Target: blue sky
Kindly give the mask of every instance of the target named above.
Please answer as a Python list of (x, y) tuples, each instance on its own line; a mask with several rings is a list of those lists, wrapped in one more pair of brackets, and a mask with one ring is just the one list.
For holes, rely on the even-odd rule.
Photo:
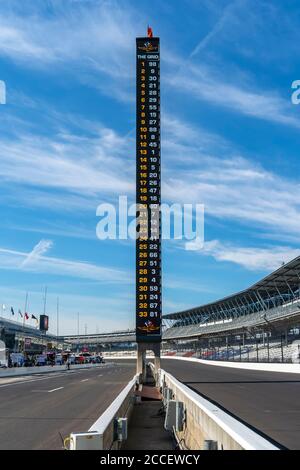
[(1, 215), (0, 250), (0, 304), (24, 309), (25, 293), (29, 292), (29, 313), (42, 314), (44, 285), (48, 286), (47, 310), (52, 331), (56, 331), (55, 317), (56, 299), (60, 298), (60, 333), (77, 332), (77, 312), (80, 312), (80, 328), (82, 333), (86, 322), (88, 332), (127, 328), (134, 326), (134, 274), (135, 248), (133, 241), (101, 241), (96, 239), (96, 209), (99, 203), (117, 201), (119, 194), (134, 199), (135, 181), (135, 37), (144, 35), (148, 22), (161, 39), (162, 135), (162, 195), (165, 203), (205, 203), (205, 244), (203, 249), (189, 251), (185, 242), (164, 241), (163, 250), (163, 311), (167, 313), (198, 305), (244, 288), (299, 253), (300, 208), (299, 183), (300, 107), (291, 104), (291, 82), (300, 78), (300, 6), (298, 1), (224, 0), (139, 1), (55, 0), (2, 0), (0, 4), (0, 79), (6, 82), (7, 104), (0, 106), (1, 137), (0, 141)]

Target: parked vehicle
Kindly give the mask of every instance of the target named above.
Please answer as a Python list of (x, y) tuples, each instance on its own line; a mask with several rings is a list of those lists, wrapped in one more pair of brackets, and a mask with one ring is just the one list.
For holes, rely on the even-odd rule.
[(45, 366), (47, 362), (47, 357), (44, 355), (39, 355), (38, 357), (37, 355), (36, 362), (36, 366)]
[(64, 363), (65, 362), (62, 354), (56, 354), (55, 361), (55, 365), (63, 365)]
[(104, 363), (104, 360), (102, 356), (98, 355), (94, 356), (92, 358), (92, 363), (96, 364), (99, 363)]
[(22, 367), (24, 364), (24, 357), (23, 353), (12, 353), (10, 354), (11, 362), (11, 367)]

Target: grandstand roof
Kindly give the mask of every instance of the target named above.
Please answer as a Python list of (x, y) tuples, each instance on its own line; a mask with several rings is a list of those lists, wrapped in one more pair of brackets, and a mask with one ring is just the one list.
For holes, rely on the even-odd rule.
[(179, 319), (192, 313), (209, 313), (214, 309), (220, 307), (225, 306), (234, 302), (238, 305), (240, 304), (245, 305), (252, 303), (255, 301), (261, 301), (268, 299), (274, 295), (282, 295), (287, 293), (291, 294), (300, 287), (300, 255), (289, 262), (282, 265), (281, 267), (248, 288), (244, 290), (220, 299), (188, 310), (163, 315), (163, 318), (173, 320)]

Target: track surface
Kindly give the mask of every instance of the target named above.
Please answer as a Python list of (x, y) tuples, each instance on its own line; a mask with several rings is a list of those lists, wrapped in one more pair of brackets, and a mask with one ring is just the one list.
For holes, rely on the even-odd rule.
[(86, 431), (105, 410), (133, 376), (135, 372), (134, 362), (123, 361), (116, 364), (108, 363), (95, 368), (44, 374), (14, 378), (0, 378), (0, 449), (62, 449), (62, 443), (59, 432), (64, 438), (73, 431)]
[[(109, 405), (135, 373), (135, 360), (119, 360), (96, 368), (61, 372), (14, 378), (0, 378), (0, 449), (61, 449), (62, 445), (59, 433), (65, 438), (72, 431), (86, 431)], [(279, 373), (233, 369), (193, 363), (186, 361), (169, 360), (165, 359), (162, 363), (162, 367), (195, 391), (212, 400), (239, 419), (288, 449), (300, 449), (300, 378), (297, 374)]]
[(184, 361), (167, 359), (162, 361), (162, 368), (170, 373), (193, 390), (212, 400), (244, 422), (289, 449), (300, 449), (300, 374), (279, 373), (228, 368), (217, 366), (205, 365)]

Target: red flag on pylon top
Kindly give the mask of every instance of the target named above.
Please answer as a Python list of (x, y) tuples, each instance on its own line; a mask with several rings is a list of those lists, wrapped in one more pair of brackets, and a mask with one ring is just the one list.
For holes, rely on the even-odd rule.
[(151, 27), (149, 25), (147, 29), (147, 34), (149, 38), (152, 38), (153, 36), (153, 32)]

